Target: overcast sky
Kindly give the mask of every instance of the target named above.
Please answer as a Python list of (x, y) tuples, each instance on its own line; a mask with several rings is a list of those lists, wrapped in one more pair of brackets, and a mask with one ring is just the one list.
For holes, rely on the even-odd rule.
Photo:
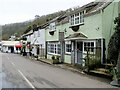
[(65, 10), (75, 6), (81, 6), (88, 3), (92, 1), (95, 1), (93, 0), (0, 0), (0, 25), (2, 24), (6, 24), (11, 23), (20, 22), (28, 20), (33, 19), (35, 15), (44, 15), (48, 14), (62, 10)]

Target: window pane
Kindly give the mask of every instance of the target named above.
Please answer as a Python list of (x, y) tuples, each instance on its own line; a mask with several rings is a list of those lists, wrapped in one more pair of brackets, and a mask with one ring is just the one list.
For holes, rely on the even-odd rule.
[(94, 42), (91, 42), (91, 47), (94, 47)]
[(90, 47), (90, 42), (88, 42), (88, 47)]

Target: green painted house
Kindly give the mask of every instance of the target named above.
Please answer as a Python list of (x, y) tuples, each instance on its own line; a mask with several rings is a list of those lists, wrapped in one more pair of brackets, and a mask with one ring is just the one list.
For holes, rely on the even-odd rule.
[(82, 64), (84, 59), (89, 51), (89, 54), (95, 54), (97, 53), (97, 49), (99, 49), (99, 54), (101, 63), (104, 63), (107, 57), (107, 48), (109, 41), (109, 40), (112, 35), (113, 34), (115, 25), (114, 24), (114, 20), (118, 15), (120, 12), (120, 2), (116, 2), (113, 0), (111, 1), (113, 2), (108, 2), (110, 0), (105, 0), (106, 2), (92, 2), (77, 9), (71, 11), (65, 15), (60, 16), (50, 21), (48, 26), (45, 31), (46, 36), (46, 54), (48, 59), (51, 59), (52, 56), (61, 56), (61, 61), (66, 63), (73, 64)]

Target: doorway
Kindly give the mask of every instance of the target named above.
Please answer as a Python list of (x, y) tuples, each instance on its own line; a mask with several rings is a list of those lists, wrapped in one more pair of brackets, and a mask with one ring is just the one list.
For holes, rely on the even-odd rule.
[(11, 53), (14, 53), (14, 47), (11, 47)]
[(82, 64), (83, 52), (83, 42), (77, 42), (77, 64)]

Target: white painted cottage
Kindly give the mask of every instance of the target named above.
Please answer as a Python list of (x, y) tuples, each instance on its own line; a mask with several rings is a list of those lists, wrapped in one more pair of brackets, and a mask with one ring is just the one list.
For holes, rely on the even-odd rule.
[(2, 41), (1, 44), (1, 48), (2, 52), (9, 53), (20, 53), (22, 45), (21, 46), (19, 41)]

